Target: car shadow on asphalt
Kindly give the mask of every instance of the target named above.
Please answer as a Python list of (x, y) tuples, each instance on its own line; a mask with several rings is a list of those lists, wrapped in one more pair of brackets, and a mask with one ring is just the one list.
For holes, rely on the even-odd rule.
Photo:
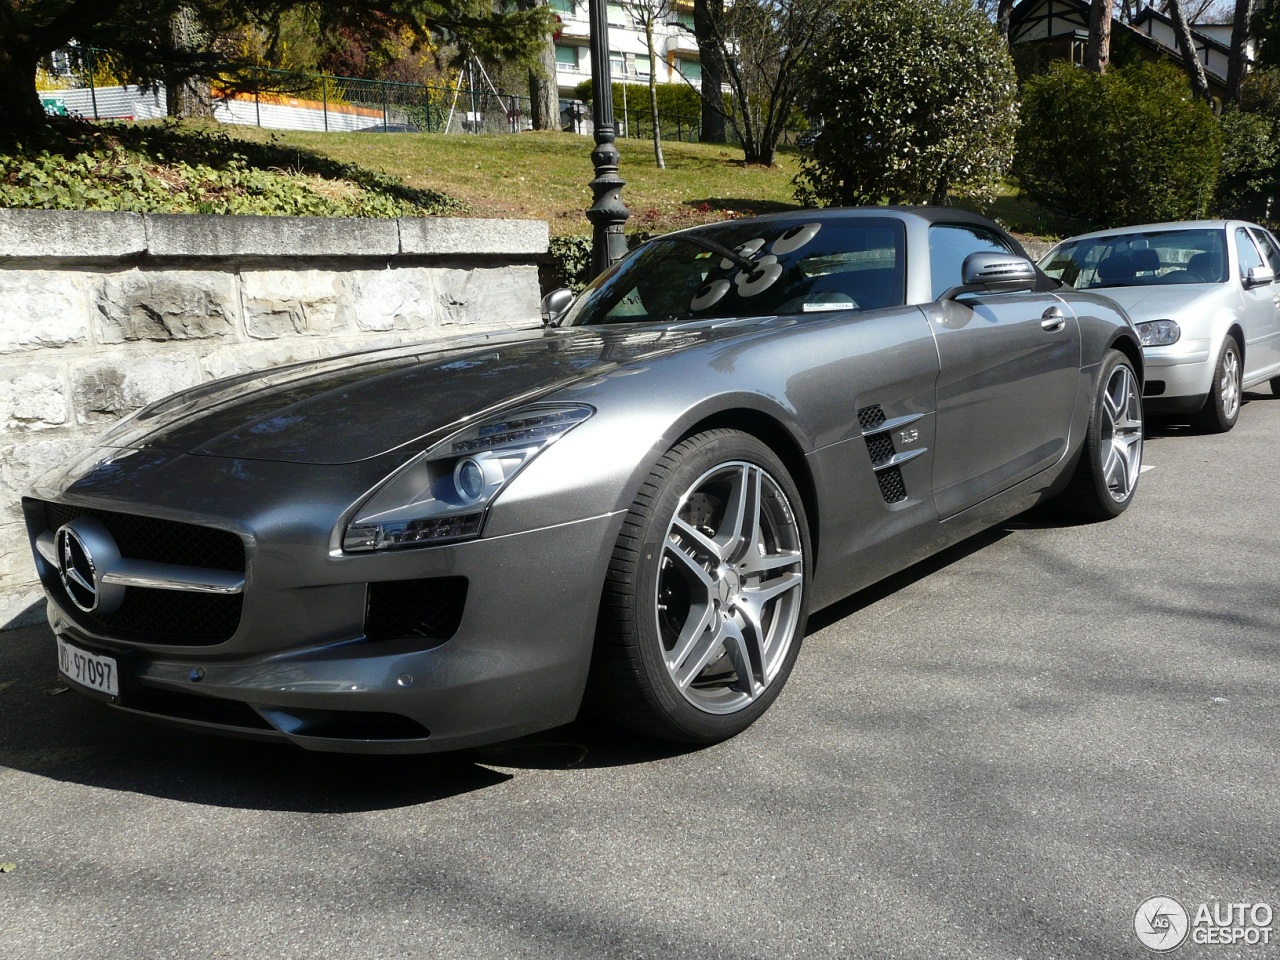
[(43, 625), (0, 633), (0, 767), (107, 790), (133, 792), (173, 800), (225, 807), (294, 812), (351, 813), (421, 805), (491, 787), (513, 779), (503, 768), (553, 770), (638, 764), (686, 753), (692, 748), (635, 739), (585, 718), (563, 727), (490, 747), (440, 754), (376, 756), (309, 752), (292, 745), (222, 737), (173, 728), (127, 715), (68, 689), (55, 674), (51, 631)]
[[(1205, 431), (1191, 423), (1191, 415), (1163, 414), (1152, 414), (1147, 416), (1144, 435), (1148, 439), (1161, 439), (1175, 437), (1201, 435)], [(1246, 390), (1242, 395), (1242, 403), (1260, 402), (1264, 403), (1280, 399), (1271, 393)]]

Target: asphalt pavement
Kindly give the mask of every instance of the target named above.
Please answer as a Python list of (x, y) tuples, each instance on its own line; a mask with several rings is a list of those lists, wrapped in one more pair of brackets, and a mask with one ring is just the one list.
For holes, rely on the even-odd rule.
[[(636, 744), (582, 723), (515, 744), (446, 757), (350, 758), (190, 734), (138, 722), (65, 690), (55, 677), (53, 639), (43, 626), (0, 633), (0, 955), (9, 958), (571, 958), (1150, 958), (1134, 931), (1135, 910), (1150, 896), (1175, 897), (1193, 916), (1200, 905), (1265, 904), (1280, 913), (1280, 733), (1280, 484), (1280, 403), (1265, 387), (1252, 394), (1233, 433), (1205, 437), (1171, 424), (1152, 428), (1136, 503), (1116, 522), (1063, 526), (1048, 515), (1023, 516), (814, 617), (796, 672), (772, 711), (741, 737), (703, 750)], [(1182, 944), (1172, 957), (1280, 957), (1280, 916), (1269, 944)]]

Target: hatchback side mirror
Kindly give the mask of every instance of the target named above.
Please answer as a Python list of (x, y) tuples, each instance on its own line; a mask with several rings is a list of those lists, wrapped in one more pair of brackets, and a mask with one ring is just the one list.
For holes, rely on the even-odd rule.
[(1275, 273), (1271, 267), (1264, 265), (1259, 265), (1250, 268), (1244, 284), (1247, 289), (1272, 283), (1275, 279)]
[(559, 288), (549, 293), (542, 299), (540, 309), (543, 327), (556, 326), (566, 313), (575, 299), (573, 294), (568, 288)]

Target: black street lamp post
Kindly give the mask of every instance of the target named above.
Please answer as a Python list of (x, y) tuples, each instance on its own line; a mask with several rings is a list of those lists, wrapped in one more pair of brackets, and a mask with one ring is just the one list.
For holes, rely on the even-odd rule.
[(618, 175), (619, 152), (616, 148), (608, 44), (607, 0), (589, 0), (591, 66), (592, 74), (594, 139), (596, 146), (591, 155), (596, 177), (589, 184), (593, 192), (593, 202), (586, 215), (593, 226), (593, 272), (597, 276), (626, 253), (623, 225), (631, 213), (621, 200), (620, 192), (625, 183)]

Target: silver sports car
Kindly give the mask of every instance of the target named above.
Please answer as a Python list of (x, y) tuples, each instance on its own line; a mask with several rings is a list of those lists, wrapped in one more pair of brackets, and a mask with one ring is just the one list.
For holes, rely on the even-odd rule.
[(707, 743), (741, 732), (775, 700), (798, 656), (808, 614), (1049, 497), (1091, 519), (1117, 516), (1135, 496), (1143, 447), (1139, 334), (1113, 302), (1049, 280), (995, 224), (951, 209), (802, 211), (697, 228), (649, 241), (577, 296), (549, 295), (545, 328), (352, 355), (207, 384), (151, 405), (109, 431), (86, 456), (43, 479), (23, 504), (63, 674), (72, 686), (134, 714), (216, 732), (289, 741), (311, 749), (392, 752), (443, 750), (502, 740), (569, 722), (584, 708), (646, 736)]
[(1243, 390), (1269, 380), (1273, 393), (1280, 394), (1280, 247), (1269, 232), (1255, 224), (1229, 220), (1150, 224), (1097, 232), (1065, 240), (1040, 261), (1046, 273), (1079, 289), (1099, 290), (1126, 309), (1141, 334), (1148, 375), (1143, 393), (1149, 413), (1191, 414), (1197, 426), (1212, 433), (1230, 430), (1238, 418)]

